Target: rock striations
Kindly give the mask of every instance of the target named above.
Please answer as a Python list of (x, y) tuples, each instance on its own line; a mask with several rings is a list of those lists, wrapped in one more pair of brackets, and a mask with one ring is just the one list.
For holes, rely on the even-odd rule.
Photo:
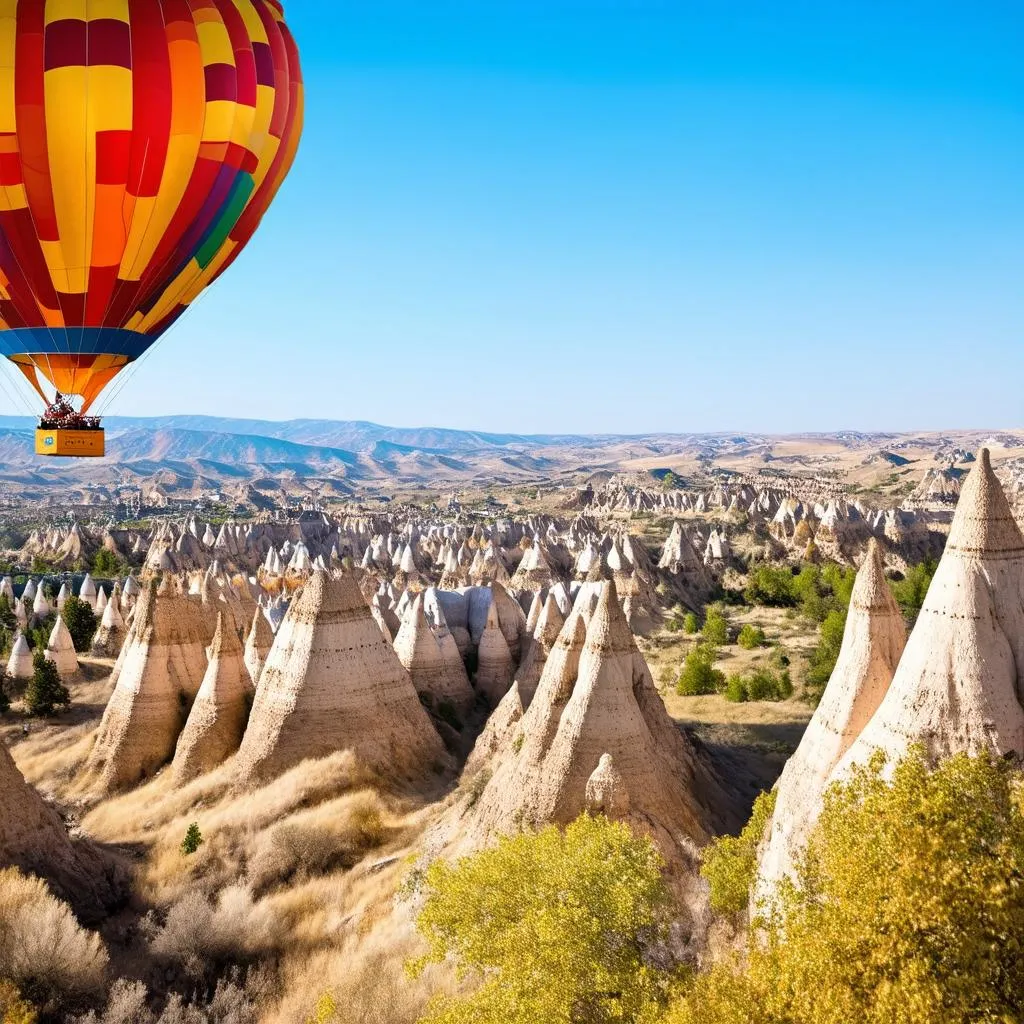
[(394, 648), (401, 663), (409, 673), (416, 691), (431, 708), (445, 703), (450, 704), (461, 716), (473, 706), (475, 695), (470, 685), (465, 669), (453, 640), (450, 652), (446, 653), (427, 620), (423, 594), (418, 594), (409, 608), (394, 643)]
[(291, 605), (278, 632), (259, 683), (250, 719), (238, 757), (240, 777), (247, 781), (275, 776), (305, 759), (322, 757), (349, 748), (363, 764), (385, 776), (422, 782), (446, 757), (443, 744), (422, 706), (408, 674), (374, 620), (355, 580), (350, 576), (335, 578), (318, 571)]
[(172, 756), (189, 704), (199, 691), (207, 669), (206, 649), (213, 636), (201, 600), (169, 589), (159, 594), (153, 581), (139, 600), (130, 633), (118, 662), (116, 684), (104, 714), (89, 763), (102, 789), (109, 790), (131, 785), (152, 774)]
[(244, 734), (248, 710), (247, 696), (250, 684), (239, 637), (231, 625), (226, 625), (223, 613), (219, 613), (215, 635), (210, 650), (210, 660), (198, 694), (189, 714), (185, 727), (178, 740), (173, 765), (173, 778), (175, 785), (183, 785), (200, 775), (212, 770), (237, 751)]

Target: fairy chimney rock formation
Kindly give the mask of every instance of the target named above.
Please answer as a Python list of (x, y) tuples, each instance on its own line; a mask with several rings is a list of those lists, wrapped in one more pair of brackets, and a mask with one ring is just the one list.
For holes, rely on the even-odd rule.
[(929, 756), (936, 759), (953, 753), (989, 751), (997, 756), (1024, 754), (1024, 590), (1024, 540), (991, 465), (988, 451), (983, 448), (963, 487), (944, 552), (892, 682), (879, 708), (833, 773), (840, 778), (853, 763), (865, 763), (876, 750), (884, 753), (890, 764), (905, 755), (913, 744), (923, 744)]
[[(490, 763), (491, 775), (472, 807), (454, 809), (461, 817), (452, 844), (453, 852), (485, 845), (497, 835), (551, 823), (568, 824), (587, 808), (589, 781), (593, 801), (608, 799), (632, 826), (652, 836), (671, 865), (693, 867), (693, 845), (706, 842), (722, 823), (729, 802), (705, 756), (679, 731), (669, 717), (627, 623), (613, 582), (604, 586), (577, 660), (572, 639), (562, 640), (581, 629), (582, 615), (573, 613), (547, 663), (535, 697), (515, 729), (513, 739), (496, 752)], [(605, 755), (612, 759), (607, 771), (600, 769)]]
[(488, 607), (486, 624), (479, 643), (477, 655), (477, 669), (474, 681), (477, 692), (483, 695), (492, 708), (496, 707), (511, 685), (514, 669), (513, 659), (507, 642), (500, 627), (497, 604), (493, 599)]
[(254, 693), (257, 687), (272, 646), (274, 637), (273, 632), (262, 608), (257, 606), (254, 613), (250, 629), (245, 644), (243, 658), (247, 674), (247, 684), (250, 688), (250, 692)]
[(237, 751), (245, 731), (249, 682), (240, 640), (232, 625), (226, 625), (223, 613), (219, 613), (215, 635), (210, 650), (210, 659), (200, 690), (190, 711), (185, 727), (178, 740), (173, 765), (173, 780), (175, 785), (183, 785), (202, 774), (212, 770)]
[(238, 758), (240, 778), (247, 780), (272, 777), (309, 758), (318, 758), (349, 748), (361, 762), (385, 776), (422, 782), (434, 765), (446, 763), (443, 744), (421, 704), (408, 674), (375, 622), (355, 580), (350, 575), (335, 580), (322, 571), (315, 573), (298, 598), (293, 601), (277, 634), (262, 675)]
[(409, 673), (417, 693), (426, 699), (432, 708), (446, 702), (450, 704), (462, 715), (469, 710), (475, 701), (475, 695), (470, 685), (453, 639), (454, 660), (447, 657), (426, 616), (423, 594), (418, 594), (408, 610), (394, 643), (394, 648), (401, 663)]
[(161, 594), (153, 581), (136, 604), (133, 627), (115, 666), (116, 683), (101, 722), (88, 767), (96, 776), (99, 789), (107, 791), (134, 784), (153, 773), (171, 758), (190, 702), (198, 693), (207, 669), (206, 649), (213, 635), (207, 632), (206, 614), (198, 599), (177, 593), (167, 582)]
[(74, 677), (79, 671), (79, 665), (73, 641), (69, 630), (62, 616), (58, 615), (48, 641), (45, 651), (45, 657), (56, 665), (58, 672), (63, 679)]
[(770, 886), (792, 872), (795, 860), (804, 846), (821, 808), (822, 798), (832, 770), (857, 739), (882, 702), (890, 686), (907, 641), (903, 616), (886, 581), (879, 543), (872, 538), (855, 582), (840, 653), (827, 687), (796, 752), (787, 762), (777, 787), (776, 805), (767, 843), (761, 860), (758, 889), (767, 896)]
[(600, 757), (598, 766), (588, 780), (585, 789), (585, 807), (588, 814), (595, 815), (601, 814), (612, 820), (625, 818), (630, 810), (630, 799), (624, 778), (615, 766), (611, 755), (606, 753)]

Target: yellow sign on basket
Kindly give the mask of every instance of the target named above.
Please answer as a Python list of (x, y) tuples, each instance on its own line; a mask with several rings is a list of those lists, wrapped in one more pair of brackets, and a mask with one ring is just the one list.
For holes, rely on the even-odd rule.
[(38, 429), (36, 433), (36, 454), (40, 456), (101, 457), (105, 454), (104, 430), (54, 430)]

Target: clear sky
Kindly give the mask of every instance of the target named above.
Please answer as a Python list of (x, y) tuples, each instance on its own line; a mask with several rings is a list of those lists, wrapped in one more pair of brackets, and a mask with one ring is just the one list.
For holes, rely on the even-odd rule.
[(309, 110), (298, 162), (250, 249), (162, 342), (108, 411), (112, 414), (203, 413), (280, 419), (309, 416), (492, 430), (602, 432), (1007, 426), (1024, 424), (1024, 6), (1017, 0), (736, 2), (709, 0), (286, 0), (286, 11), (303, 56)]

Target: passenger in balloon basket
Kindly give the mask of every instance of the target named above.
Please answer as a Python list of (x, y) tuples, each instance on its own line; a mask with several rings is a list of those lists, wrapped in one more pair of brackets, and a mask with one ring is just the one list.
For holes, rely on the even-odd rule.
[(57, 394), (54, 400), (47, 408), (40, 420), (39, 429), (50, 430), (100, 430), (100, 418), (84, 416), (76, 412), (68, 400), (63, 395)]

